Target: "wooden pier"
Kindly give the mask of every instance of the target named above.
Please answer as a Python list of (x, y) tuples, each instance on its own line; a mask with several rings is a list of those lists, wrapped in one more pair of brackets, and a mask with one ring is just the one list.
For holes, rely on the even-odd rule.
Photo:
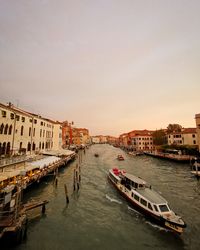
[(74, 152), (73, 154), (69, 155), (60, 155), (62, 156), (51, 155), (45, 156), (38, 160), (30, 162), (25, 166), (21, 168), (10, 169), (7, 172), (2, 168), (4, 170), (1, 174), (0, 183), (0, 193), (1, 197), (0, 206), (0, 240), (9, 244), (11, 238), (14, 245), (20, 243), (26, 234), (28, 221), (28, 211), (41, 207), (41, 214), (45, 213), (46, 208), (47, 200), (41, 201), (32, 201), (22, 205), (21, 200), (22, 195), (22, 191), (34, 183), (40, 182), (41, 179), (50, 175), (55, 176), (56, 183), (58, 181), (57, 179), (58, 169), (63, 166), (66, 166), (68, 162), (72, 160), (77, 156)]
[(189, 163), (191, 161), (191, 157), (188, 155), (180, 155), (165, 153), (158, 152), (156, 153), (144, 152), (144, 154), (155, 158), (163, 159), (177, 162), (184, 163)]
[(12, 239), (12, 244), (17, 244), (21, 242), (26, 236), (27, 229), (28, 223), (29, 217), (28, 219), (27, 211), (29, 211), (39, 207), (42, 207), (41, 213), (44, 214), (46, 210), (46, 207), (45, 207), (48, 202), (49, 201), (46, 200), (42, 201), (35, 201), (29, 202), (23, 205), (17, 209), (16, 207), (15, 211), (11, 214), (5, 216), (5, 218), (0, 220), (0, 240), (5, 241), (3, 242), (8, 242)]

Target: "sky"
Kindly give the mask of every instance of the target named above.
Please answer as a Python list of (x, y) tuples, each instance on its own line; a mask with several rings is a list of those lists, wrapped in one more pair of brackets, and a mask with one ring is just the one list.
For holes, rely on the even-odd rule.
[(137, 129), (155, 129), (166, 128), (169, 123), (177, 123), (185, 127), (195, 127), (195, 114), (200, 113), (200, 0), (194, 0), (58, 0), (0, 0), (0, 103), (10, 102), (21, 108), (55, 120), (74, 122), (75, 126), (88, 128), (91, 135), (100, 134), (118, 136), (122, 133)]

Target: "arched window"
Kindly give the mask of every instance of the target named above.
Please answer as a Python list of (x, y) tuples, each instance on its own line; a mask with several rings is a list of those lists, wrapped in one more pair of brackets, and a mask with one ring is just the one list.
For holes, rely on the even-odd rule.
[(32, 149), (34, 152), (35, 148), (35, 143), (33, 142)]
[(23, 132), (24, 128), (25, 127), (21, 126), (21, 136), (23, 136)]
[(0, 129), (0, 134), (3, 134), (4, 126), (4, 124), (2, 122)]
[(41, 149), (41, 141), (39, 144), (39, 149)]
[(46, 141), (46, 148), (45, 146), (46, 150), (48, 147), (48, 143)]
[(11, 135), (12, 133), (12, 125), (10, 125), (8, 134)]
[(44, 149), (44, 141), (42, 144), (42, 149)]
[(1, 145), (2, 147), (2, 143), (0, 143), (0, 157), (1, 155), (2, 149)]
[(31, 143), (29, 142), (27, 147), (27, 151), (30, 151), (31, 149)]
[(2, 154), (4, 155), (6, 151), (6, 142), (4, 142), (2, 148)]
[(20, 142), (20, 151), (22, 148), (22, 142)]
[(8, 125), (7, 123), (4, 129), (4, 134), (6, 135), (8, 132)]
[(6, 154), (9, 155), (10, 153), (10, 142), (8, 142), (7, 145), (6, 150)]
[(31, 127), (29, 127), (29, 136), (31, 136)]

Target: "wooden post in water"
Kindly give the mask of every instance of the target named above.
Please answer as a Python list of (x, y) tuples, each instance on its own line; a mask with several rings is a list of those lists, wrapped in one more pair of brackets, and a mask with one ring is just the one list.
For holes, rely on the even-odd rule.
[(46, 209), (45, 202), (42, 206), (42, 214), (45, 214)]
[(56, 187), (57, 187), (58, 181), (58, 179), (56, 175), (54, 182)]
[(81, 182), (81, 168), (79, 164), (79, 182)]
[(74, 169), (74, 175), (73, 182), (74, 192), (76, 189), (76, 169)]
[(57, 179), (58, 173), (58, 169), (56, 169), (56, 172), (54, 169), (54, 177), (55, 175), (54, 180), (54, 184), (57, 188), (58, 182), (58, 177)]
[(64, 187), (65, 189), (66, 203), (69, 204), (69, 199), (68, 194), (67, 185), (65, 183)]

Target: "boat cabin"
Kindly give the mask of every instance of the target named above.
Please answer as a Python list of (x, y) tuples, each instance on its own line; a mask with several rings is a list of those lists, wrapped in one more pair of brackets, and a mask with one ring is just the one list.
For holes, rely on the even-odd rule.
[(145, 189), (146, 185), (146, 182), (140, 178), (127, 173), (123, 173), (122, 176), (121, 184), (124, 185), (127, 189), (131, 190), (132, 188), (135, 189)]

